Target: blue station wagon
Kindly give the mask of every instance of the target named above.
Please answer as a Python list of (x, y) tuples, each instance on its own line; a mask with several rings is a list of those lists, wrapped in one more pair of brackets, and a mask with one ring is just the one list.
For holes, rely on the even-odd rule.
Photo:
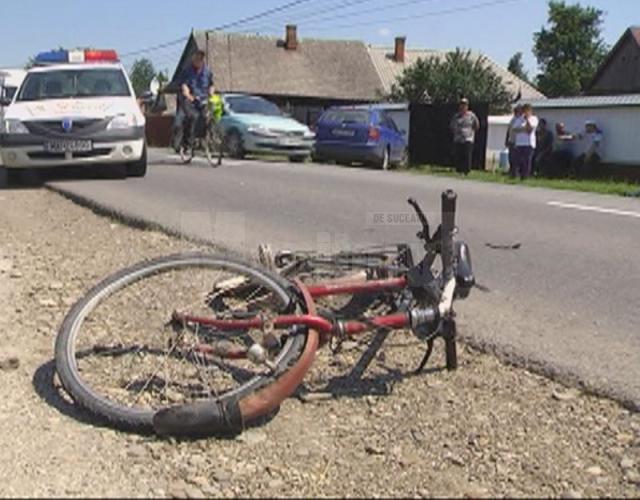
[(332, 160), (342, 164), (361, 163), (372, 165), (386, 170), (391, 166), (403, 165), (407, 159), (407, 143), (406, 132), (399, 130), (395, 122), (384, 110), (371, 108), (335, 107), (326, 111), (320, 118), (316, 126), (316, 141), (314, 155), (314, 160), (319, 162)]

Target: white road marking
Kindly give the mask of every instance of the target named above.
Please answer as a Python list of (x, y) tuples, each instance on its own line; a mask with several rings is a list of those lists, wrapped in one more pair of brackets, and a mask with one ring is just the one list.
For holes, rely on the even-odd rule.
[(554, 206), (562, 208), (574, 209), (584, 211), (589, 211), (602, 213), (640, 218), (640, 212), (629, 211), (586, 205), (567, 203), (560, 202), (556, 201), (549, 201), (547, 204), (551, 206)]

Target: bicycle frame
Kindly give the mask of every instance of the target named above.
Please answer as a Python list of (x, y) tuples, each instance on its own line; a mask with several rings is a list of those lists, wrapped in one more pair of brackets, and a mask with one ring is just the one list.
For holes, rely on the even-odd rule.
[[(321, 316), (308, 314), (296, 315), (284, 315), (270, 319), (259, 316), (248, 319), (220, 319), (184, 314), (174, 313), (173, 319), (180, 322), (217, 328), (222, 331), (234, 331), (250, 329), (278, 329), (296, 326), (303, 326), (315, 329), (324, 337), (323, 341), (332, 336), (343, 335), (357, 335), (378, 328), (402, 329), (410, 326), (410, 313), (399, 313), (374, 317), (369, 319), (365, 322), (356, 320), (332, 322)], [(354, 295), (388, 291), (398, 291), (404, 289), (408, 283), (406, 276), (372, 281), (358, 282), (332, 282), (318, 283), (307, 287), (307, 292), (312, 299), (340, 295)]]

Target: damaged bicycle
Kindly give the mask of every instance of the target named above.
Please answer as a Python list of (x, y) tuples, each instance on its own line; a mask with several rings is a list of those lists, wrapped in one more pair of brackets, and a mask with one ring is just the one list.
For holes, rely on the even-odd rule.
[(321, 347), (334, 345), (371, 331), (411, 330), (425, 344), (426, 352), (417, 372), (423, 369), (438, 338), (443, 340), (448, 370), (457, 368), (455, 300), (467, 298), (475, 283), (468, 245), (456, 239), (456, 194), (449, 190), (441, 193), (442, 222), (432, 235), (427, 218), (415, 200), (409, 200), (422, 227), (418, 235), (425, 254), (417, 262), (409, 244), (377, 246), (327, 255), (314, 252), (281, 251), (274, 254), (267, 246), (260, 249), (260, 265), (218, 255), (186, 253), (149, 260), (115, 273), (95, 286), (69, 310), (57, 336), (55, 350), (57, 372), (63, 386), (76, 403), (115, 428), (175, 436), (235, 435), (277, 411), (283, 401), (298, 389)]

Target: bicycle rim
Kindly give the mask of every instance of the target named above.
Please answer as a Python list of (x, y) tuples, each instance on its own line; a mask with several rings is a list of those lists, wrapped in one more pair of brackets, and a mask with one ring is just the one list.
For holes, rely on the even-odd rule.
[[(208, 398), (220, 400), (239, 398), (269, 383), (298, 357), (305, 343), (302, 335), (268, 334), (261, 330), (224, 332), (171, 322), (172, 311), (179, 308), (188, 314), (230, 319), (276, 315), (295, 308), (284, 285), (278, 278), (238, 261), (202, 254), (183, 254), (150, 261), (122, 271), (108, 278), (91, 290), (70, 312), (64, 322), (56, 342), (56, 366), (63, 385), (76, 402), (119, 427), (151, 427), (152, 416), (162, 408)], [(254, 344), (263, 345), (273, 367), (254, 364), (244, 357), (232, 360), (212, 353), (207, 349), (225, 343), (225, 349), (239, 352)]]

